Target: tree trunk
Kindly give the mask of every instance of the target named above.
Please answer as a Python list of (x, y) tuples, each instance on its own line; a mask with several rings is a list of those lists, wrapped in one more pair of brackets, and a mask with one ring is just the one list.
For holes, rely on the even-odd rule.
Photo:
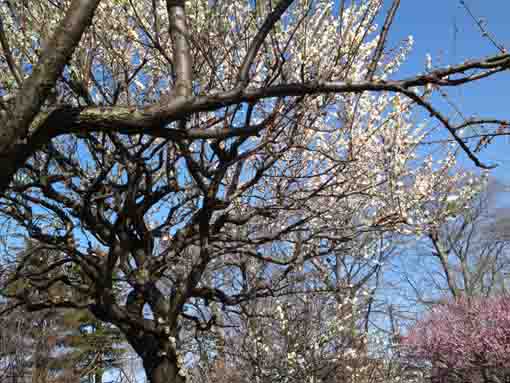
[(102, 383), (102, 377), (103, 375), (102, 370), (100, 371), (96, 371), (94, 374), (94, 383)]
[(47, 336), (43, 326), (39, 326), (40, 330), (42, 334), (40, 339), (36, 342), (35, 351), (33, 357), (33, 365), (32, 376), (31, 383), (46, 383), (48, 379), (48, 374), (49, 370), (48, 365), (48, 357), (49, 351)]
[(143, 365), (149, 382), (152, 383), (186, 383), (186, 378), (180, 374), (180, 370), (176, 362), (171, 361), (170, 358), (159, 358), (155, 361), (144, 361)]
[(143, 365), (147, 378), (150, 383), (186, 383), (186, 378), (182, 364), (177, 355), (174, 343), (171, 342), (169, 337), (158, 337), (152, 334), (128, 334), (127, 340), (142, 359)]

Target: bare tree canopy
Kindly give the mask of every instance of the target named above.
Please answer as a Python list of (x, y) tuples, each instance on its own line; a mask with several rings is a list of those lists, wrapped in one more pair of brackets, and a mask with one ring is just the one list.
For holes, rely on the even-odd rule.
[[(510, 68), (510, 54), (500, 53), (399, 79), (397, 74), (413, 43), (411, 36), (393, 50), (385, 46), (400, 5), (394, 0), (384, 13), (382, 0), (343, 1), (317, 0), (292, 1), (126, 0), (79, 1), (55, 0), (5, 1), (0, 4), (0, 42), (2, 48), (0, 150), (4, 165), (0, 174), (0, 211), (3, 241), (2, 292), (12, 306), (34, 311), (62, 308), (89, 310), (98, 320), (117, 326), (140, 357), (151, 383), (187, 381), (183, 350), (214, 331), (250, 325), (254, 302), (269, 302), (288, 295), (331, 293), (340, 319), (341, 306), (358, 298), (363, 291), (368, 295), (350, 328), (357, 331), (366, 326), (363, 321), (372, 309), (370, 286), (376, 283), (392, 237), (429, 234), (475, 198), (479, 177), (460, 168), (456, 158), (459, 147), (477, 166), (487, 168), (456, 132), (465, 127), (484, 123), (507, 127), (506, 121), (473, 119), (454, 125), (433, 102), (438, 90), (479, 81)], [(417, 123), (417, 110), (424, 110), (456, 140), (456, 144), (420, 145), (435, 132), (433, 125)], [(41, 260), (43, 268), (32, 266), (47, 251), (58, 251), (58, 256)], [(29, 250), (20, 244), (27, 236), (37, 244)], [(310, 328), (296, 330), (315, 334), (323, 328)], [(302, 379), (304, 370), (295, 369), (294, 379)], [(459, 210), (448, 204), (451, 199), (459, 201)], [(351, 334), (344, 343), (360, 341)], [(287, 311), (297, 319), (303, 312)], [(383, 18), (381, 29), (374, 21)]]

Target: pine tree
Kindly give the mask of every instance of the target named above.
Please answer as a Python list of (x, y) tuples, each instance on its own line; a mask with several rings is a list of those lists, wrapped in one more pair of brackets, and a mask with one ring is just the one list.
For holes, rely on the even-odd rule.
[[(86, 310), (74, 310), (58, 311), (54, 309), (49, 309), (19, 318), (19, 314), (6, 317), (5, 322), (10, 322), (11, 327), (22, 318), (23, 328), (23, 337), (18, 348), (7, 353), (1, 352), (0, 358), (5, 359), (9, 357), (17, 356), (14, 360), (24, 359), (27, 367), (23, 371), (19, 365), (16, 377), (23, 380), (22, 375), (31, 376), (31, 383), (62, 383), (83, 381), (88, 382), (101, 382), (103, 374), (109, 369), (120, 366), (122, 356), (126, 351), (122, 344), (120, 333), (117, 329), (99, 322)], [(27, 240), (23, 251), (17, 255), (18, 261), (28, 264), (34, 274), (42, 270), (52, 261), (56, 261), (61, 256), (57, 250), (43, 248), (32, 240)], [(58, 282), (44, 289), (40, 286), (30, 286), (46, 299), (57, 301), (63, 298), (73, 298), (63, 282)], [(27, 286), (21, 281), (9, 287), (9, 291), (4, 291), (5, 296), (14, 295)], [(67, 267), (66, 272), (69, 278), (73, 278), (74, 269)], [(23, 350), (19, 349), (23, 344)]]

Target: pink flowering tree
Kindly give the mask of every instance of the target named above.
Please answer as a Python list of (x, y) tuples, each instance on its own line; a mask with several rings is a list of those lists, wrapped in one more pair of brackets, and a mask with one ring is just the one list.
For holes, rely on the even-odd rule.
[(491, 298), (478, 299), (474, 298), (460, 298), (453, 302), (435, 307), (430, 314), (418, 322), (401, 341), (404, 351), (403, 355), (420, 365), (432, 367), (432, 376), (436, 378), (442, 376), (449, 381), (456, 378), (466, 381), (501, 382), (503, 377), (509, 373), (505, 370), (510, 364), (510, 296), (500, 296)]

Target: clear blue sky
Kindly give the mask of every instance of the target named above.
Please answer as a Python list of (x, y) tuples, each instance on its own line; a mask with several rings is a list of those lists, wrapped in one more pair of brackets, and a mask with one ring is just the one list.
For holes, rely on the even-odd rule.
[[(496, 49), (487, 39), (483, 38), (477, 26), (458, 0), (402, 0), (389, 41), (396, 43), (411, 34), (416, 42), (407, 62), (397, 76), (402, 76), (424, 70), (425, 55), (430, 52), (434, 64), (453, 65), (469, 59), (496, 54)], [(449, 91), (449, 96), (460, 108), (465, 116), (493, 117), (510, 120), (510, 113), (508, 91), (510, 87), (510, 71), (501, 73), (490, 79)], [(487, 29), (496, 36), (497, 41), (510, 51), (510, 31), (508, 19), (510, 12), (510, 0), (465, 0), (467, 4), (477, 18), (484, 18), (487, 22)], [(487, 162), (500, 164), (493, 172), (494, 176), (510, 185), (510, 137), (502, 137), (481, 154), (481, 158)]]

